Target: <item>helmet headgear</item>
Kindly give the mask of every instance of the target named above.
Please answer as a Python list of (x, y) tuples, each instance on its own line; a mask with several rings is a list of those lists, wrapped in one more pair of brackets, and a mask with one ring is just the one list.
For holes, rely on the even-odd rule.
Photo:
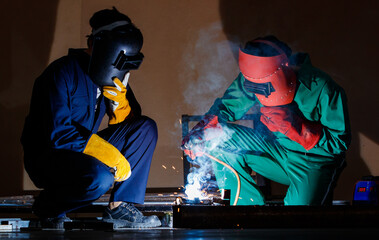
[(116, 77), (122, 80), (128, 71), (138, 69), (144, 57), (140, 51), (143, 44), (143, 36), (139, 29), (132, 24), (131, 20), (125, 15), (113, 8), (112, 10), (107, 9), (96, 12), (90, 20), (90, 24), (93, 28), (90, 37), (92, 40), (92, 52), (88, 72), (90, 77), (97, 85), (102, 86), (106, 85), (113, 86), (113, 79)]
[[(292, 69), (289, 66), (288, 51), (287, 53), (276, 44), (271, 41), (260, 39), (255, 39), (249, 44), (257, 47), (253, 50), (247, 48), (239, 50), (239, 68), (245, 79), (244, 86), (248, 91), (253, 92), (261, 103), (266, 106), (274, 106), (285, 105), (291, 103), (295, 95), (296, 83), (296, 76)], [(263, 55), (261, 51), (265, 52)]]

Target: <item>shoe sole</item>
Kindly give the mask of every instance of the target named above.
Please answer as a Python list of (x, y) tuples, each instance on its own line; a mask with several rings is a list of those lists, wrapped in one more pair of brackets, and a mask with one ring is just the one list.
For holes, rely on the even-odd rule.
[(125, 220), (115, 219), (103, 219), (104, 222), (113, 223), (113, 227), (116, 229), (117, 228), (153, 228), (161, 226), (161, 223), (149, 223), (151, 224), (143, 223), (136, 223)]

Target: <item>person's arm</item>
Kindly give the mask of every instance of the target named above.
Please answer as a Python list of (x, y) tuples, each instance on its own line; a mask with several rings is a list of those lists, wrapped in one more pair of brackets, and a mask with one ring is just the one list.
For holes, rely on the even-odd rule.
[(266, 125), (269, 130), (273, 132), (279, 132), (283, 134), (293, 141), (298, 143), (303, 146), (305, 150), (309, 150), (313, 148), (318, 142), (322, 133), (322, 125), (318, 122), (310, 121), (301, 115), (298, 110), (296, 104), (288, 104), (290, 105), (278, 106), (266, 107), (262, 107), (260, 110), (262, 114), (260, 118), (261, 122)]
[(216, 99), (214, 103), (210, 109), (205, 115), (217, 115), (220, 122), (233, 121), (231, 122), (241, 119), (257, 101), (254, 93), (249, 92), (245, 90), (243, 86), (244, 78), (241, 72), (238, 76), (228, 88), (225, 92), (221, 98)]
[[(72, 118), (72, 113), (71, 111), (72, 103), (70, 95), (73, 82), (73, 76), (64, 68), (57, 68), (59, 69), (51, 70), (44, 76), (48, 78), (45, 82), (47, 85), (47, 99), (45, 99), (47, 106), (47, 113), (44, 120), (47, 127), (47, 133), (49, 136), (51, 147), (57, 149), (64, 149), (79, 152), (83, 152), (88, 140), (92, 134), (90, 130), (76, 122)], [(90, 111), (86, 107), (86, 105), (83, 106), (83, 111)], [(88, 96), (83, 96), (84, 101), (85, 100), (89, 99)]]
[(320, 122), (323, 126), (323, 133), (319, 141), (316, 145), (316, 147), (320, 147), (324, 149), (331, 154), (338, 155), (346, 151), (351, 141), (351, 135), (350, 124), (347, 106), (347, 99), (344, 90), (340, 87), (335, 84), (331, 83), (325, 85), (321, 93), (319, 101), (318, 108), (321, 117)]
[(205, 141), (206, 141), (223, 136), (223, 130), (219, 122), (235, 121), (241, 119), (250, 108), (256, 103), (254, 94), (246, 91), (243, 87), (243, 83), (244, 79), (241, 73), (229, 87), (224, 94), (222, 98), (217, 98), (210, 110), (205, 115), (203, 119), (196, 125), (192, 129), (182, 140), (182, 148), (187, 155), (192, 159), (203, 154), (203, 146)]
[[(48, 84), (47, 90), (48, 94), (47, 104), (49, 109), (49, 113), (46, 118), (48, 133), (50, 136), (50, 141), (53, 148), (58, 149), (64, 149), (83, 153), (94, 157), (103, 163), (115, 170), (115, 181), (124, 181), (131, 175), (131, 171), (129, 163), (117, 148), (89, 130), (72, 119), (72, 115), (75, 114), (72, 110), (73, 105), (70, 94), (77, 86), (73, 76), (64, 67), (52, 72), (47, 82)], [(83, 107), (74, 111), (82, 111), (88, 114), (89, 119), (94, 118), (94, 113), (88, 111), (95, 111), (89, 103), (91, 96), (83, 95)], [(85, 89), (83, 93), (88, 93)]]

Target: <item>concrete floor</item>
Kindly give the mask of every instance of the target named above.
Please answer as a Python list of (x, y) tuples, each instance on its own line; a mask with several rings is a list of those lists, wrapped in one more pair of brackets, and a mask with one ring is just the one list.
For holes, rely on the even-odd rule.
[[(138, 229), (108, 230), (68, 230), (64, 231), (37, 229), (23, 229), (16, 231), (0, 231), (0, 240), (5, 239), (60, 239), (58, 240), (73, 239), (143, 239), (202, 239), (206, 240), (211, 239), (255, 239), (259, 240), (272, 239), (286, 239), (295, 240), (299, 239), (320, 240), (331, 239), (336, 240), (341, 239), (346, 240), (350, 239), (355, 240), (364, 240), (379, 239), (379, 223), (377, 227), (378, 218), (373, 218), (376, 220), (374, 226), (369, 228), (362, 224), (358, 227), (318, 228), (277, 228), (270, 226), (270, 222), (267, 223), (265, 228), (245, 229), (202, 229), (174, 228)], [(5, 218), (9, 217), (14, 218), (32, 217), (30, 210), (31, 205), (34, 200), (32, 196), (21, 196), (23, 197), (0, 198), (0, 218)], [(154, 209), (163, 212), (167, 212), (167, 207), (170, 207), (176, 197), (181, 194), (176, 193), (174, 194), (148, 194), (146, 200)], [(106, 204), (108, 196), (104, 196), (104, 198), (100, 199), (91, 210), (96, 210)], [(97, 218), (101, 211), (79, 213), (78, 217), (84, 217), (79, 214), (94, 214)], [(151, 211), (151, 209), (145, 207), (144, 210)]]
[(90, 240), (99, 239), (105, 240), (124, 239), (192, 239), (202, 239), (206, 240), (215, 239), (250, 239), (254, 240), (277, 239), (284, 239), (294, 240), (301, 239), (314, 240), (336, 239), (350, 240), (366, 240), (379, 238), (379, 228), (363, 229), (365, 228), (349, 229), (340, 228), (338, 229), (254, 229), (241, 229), (237, 230), (229, 229), (206, 229), (202, 230), (180, 229), (162, 229), (134, 229), (118, 231), (58, 231), (46, 230), (19, 232), (0, 233), (0, 239), (57, 239), (61, 240), (70, 239), (92, 239)]

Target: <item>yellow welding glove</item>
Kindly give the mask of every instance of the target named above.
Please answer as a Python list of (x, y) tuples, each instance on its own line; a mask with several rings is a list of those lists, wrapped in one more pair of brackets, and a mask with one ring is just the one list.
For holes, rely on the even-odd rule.
[(94, 157), (103, 163), (115, 170), (115, 181), (120, 182), (124, 181), (129, 178), (131, 174), (131, 170), (129, 162), (126, 159), (119, 151), (119, 150), (102, 138), (95, 134), (93, 134), (90, 138), (85, 149), (84, 149), (83, 153)]
[(103, 95), (110, 100), (109, 103), (108, 113), (109, 119), (109, 125), (117, 124), (124, 121), (131, 111), (131, 106), (130, 108), (129, 102), (126, 97), (127, 88), (126, 88), (128, 80), (130, 73), (128, 72), (125, 76), (123, 82), (122, 82), (117, 78), (114, 79), (115, 86), (103, 86)]

